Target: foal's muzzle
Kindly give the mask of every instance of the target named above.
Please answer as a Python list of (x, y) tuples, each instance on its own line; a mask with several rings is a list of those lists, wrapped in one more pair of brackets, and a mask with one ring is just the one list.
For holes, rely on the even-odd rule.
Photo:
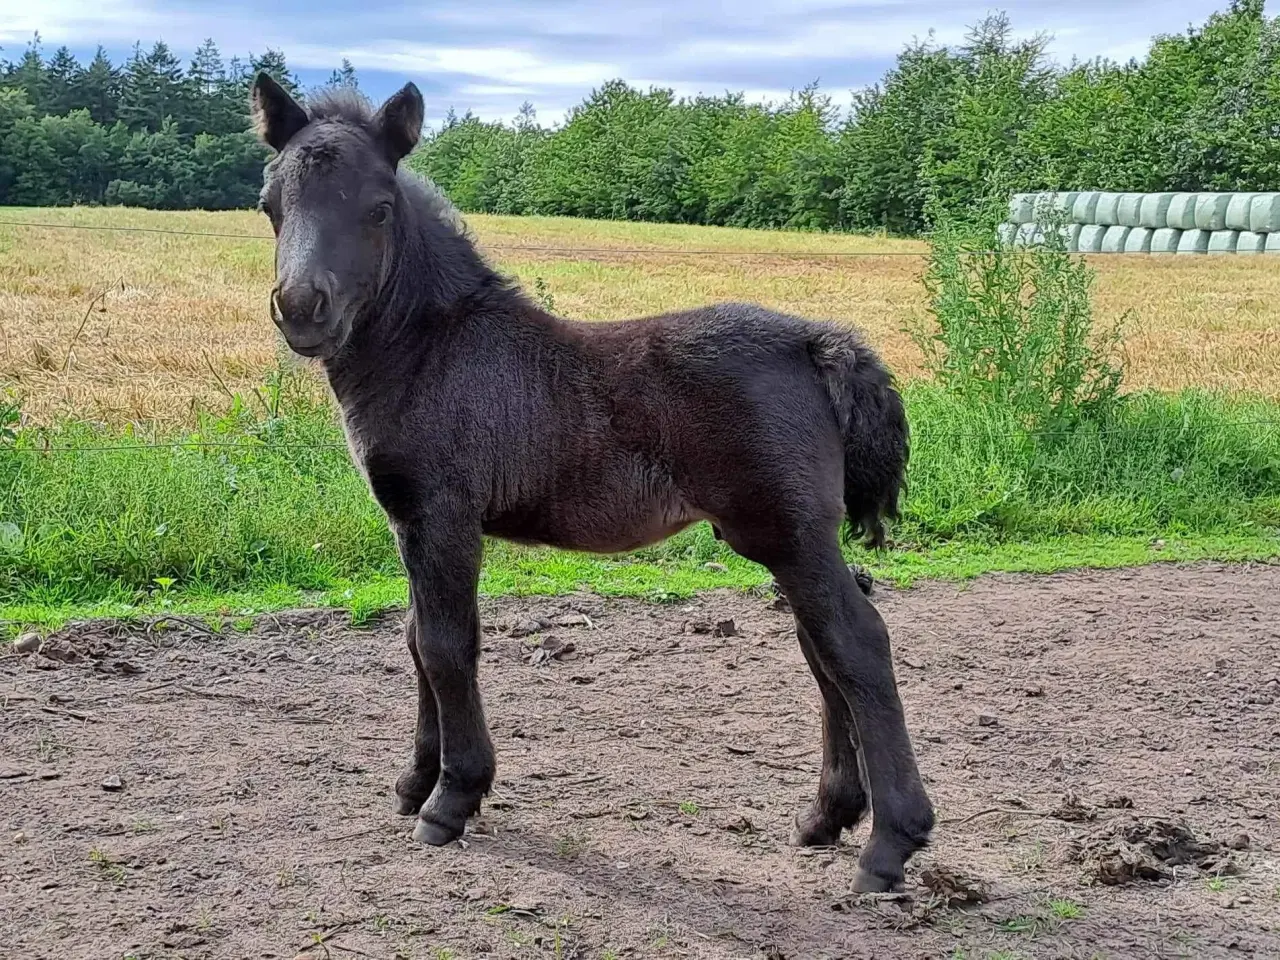
[(276, 285), (271, 294), (271, 312), (273, 320), (294, 352), (307, 357), (328, 358), (340, 348), (343, 335), (343, 311), (336, 298), (336, 278), (331, 271), (323, 271), (309, 278), (283, 281)]

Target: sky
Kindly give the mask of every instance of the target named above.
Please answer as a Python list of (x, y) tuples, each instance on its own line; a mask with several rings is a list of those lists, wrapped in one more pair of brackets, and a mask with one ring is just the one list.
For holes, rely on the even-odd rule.
[[(97, 0), (0, 0), (0, 56), (16, 58), (38, 30), (47, 54), (64, 44), (86, 61), (100, 43), (117, 62), (126, 58), (135, 41), (165, 40), (185, 61), (204, 38), (213, 37), (225, 57), (281, 49), (306, 87), (323, 82), (345, 56), (355, 65), (364, 92), (379, 101), (411, 79), (424, 92), (429, 124), (436, 125), (450, 107), (489, 119), (511, 119), (525, 100), (533, 103), (543, 124), (558, 124), (567, 109), (608, 78), (672, 88), (679, 94), (745, 92), (750, 99), (777, 101), (814, 80), (839, 104), (847, 104), (850, 92), (880, 79), (904, 45), (933, 31), (938, 43), (962, 42), (967, 27), (994, 9), (1005, 9), (1019, 35), (1051, 34), (1050, 54), (1060, 61), (1101, 56), (1119, 60), (1143, 56), (1154, 33), (1179, 33), (1228, 5), (1228, 0), (1013, 0), (988, 4), (966, 0), (645, 0), (432, 0), (424, 2), (309, 0)], [(1280, 0), (1269, 0), (1268, 15), (1276, 15)]]

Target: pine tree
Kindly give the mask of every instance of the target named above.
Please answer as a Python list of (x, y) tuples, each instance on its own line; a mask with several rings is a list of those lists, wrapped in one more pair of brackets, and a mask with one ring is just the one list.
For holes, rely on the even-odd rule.
[(119, 110), (119, 117), (133, 129), (160, 130), (166, 118), (180, 116), (184, 106), (182, 65), (164, 42), (160, 41), (146, 55), (138, 45), (125, 68), (124, 87)]
[(225, 113), (226, 87), (226, 72), (218, 47), (212, 39), (206, 39), (196, 51), (187, 74), (188, 97), (191, 107), (187, 116), (183, 118), (183, 126), (190, 134), (220, 132)]
[(340, 87), (358, 90), (359, 86), (356, 72), (353, 66), (347, 58), (343, 58), (340, 69), (332, 72), (328, 81), (327, 85), (331, 87)]
[(119, 102), (122, 92), (122, 80), (120, 71), (112, 64), (102, 47), (98, 47), (94, 58), (87, 67), (78, 73), (73, 83), (72, 96), (75, 109), (87, 109), (93, 120), (100, 124), (109, 125), (117, 120)]
[(19, 61), (10, 66), (8, 85), (23, 90), (36, 116), (45, 115), (49, 109), (49, 95), (48, 80), (41, 51), (41, 37), (36, 33)]
[(51, 114), (64, 115), (76, 108), (75, 95), (75, 86), (78, 76), (81, 72), (81, 66), (66, 46), (62, 46), (55, 53), (45, 68), (48, 101), (46, 106)]

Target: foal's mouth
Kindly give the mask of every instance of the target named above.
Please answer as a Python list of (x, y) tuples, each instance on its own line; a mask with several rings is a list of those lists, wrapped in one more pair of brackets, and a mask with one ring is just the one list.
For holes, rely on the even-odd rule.
[(297, 355), (311, 359), (328, 360), (338, 353), (342, 344), (337, 336), (332, 336), (313, 344), (296, 344), (289, 342), (290, 349)]

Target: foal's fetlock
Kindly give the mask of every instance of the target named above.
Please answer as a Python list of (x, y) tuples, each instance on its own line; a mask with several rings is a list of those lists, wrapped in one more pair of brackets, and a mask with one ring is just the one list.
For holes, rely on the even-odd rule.
[(403, 816), (415, 816), (434, 790), (438, 777), (438, 770), (430, 770), (408, 767), (398, 778), (395, 784), (394, 812)]
[(855, 828), (865, 814), (866, 802), (835, 807), (820, 796), (803, 812), (796, 816), (792, 837), (792, 845), (804, 847), (838, 846), (842, 830)]
[(792, 833), (792, 844), (801, 847), (815, 847), (834, 846), (838, 844), (843, 826), (827, 814), (815, 803), (802, 813), (796, 816)]

